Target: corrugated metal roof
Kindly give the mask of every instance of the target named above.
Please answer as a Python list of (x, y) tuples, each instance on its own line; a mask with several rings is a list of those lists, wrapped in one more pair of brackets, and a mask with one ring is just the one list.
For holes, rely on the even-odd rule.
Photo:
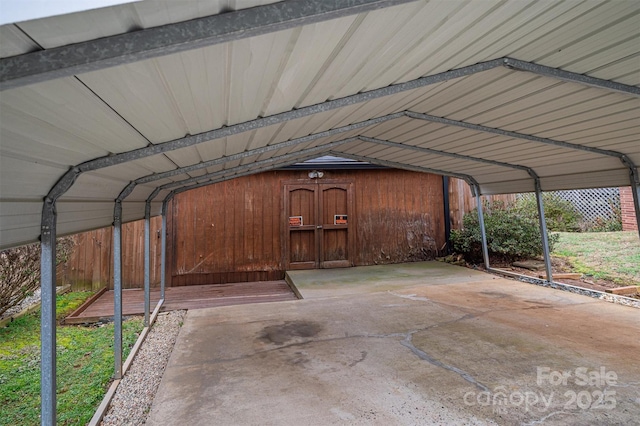
[[(72, 187), (58, 199), (58, 231), (63, 234), (109, 225), (113, 219), (114, 200), (131, 181), (139, 182), (123, 203), (125, 221), (143, 218), (145, 202), (156, 188), (164, 188), (153, 197), (152, 214), (159, 214), (163, 198), (182, 186), (197, 185), (290, 164), (329, 154), (378, 164), (470, 176), (485, 194), (530, 191), (534, 188), (532, 173), (539, 176), (543, 190), (629, 185), (629, 168), (603, 149), (626, 155), (631, 162), (640, 165), (640, 3), (636, 1), (399, 1), (358, 1), (352, 10), (339, 1), (177, 2), (147, 1), (20, 23), (0, 27), (0, 169), (0, 248), (36, 240), (39, 234), (42, 200), (70, 168), (101, 158), (131, 160), (80, 173)], [(191, 37), (201, 20), (212, 18), (221, 24), (206, 42), (196, 38), (172, 46), (173, 25), (182, 25), (179, 37)], [(37, 61), (45, 68), (25, 79)], [(57, 49), (66, 49), (64, 59), (56, 59)], [(144, 150), (155, 145), (163, 148), (152, 153)], [(143, 49), (136, 54), (127, 50), (130, 46)], [(46, 70), (54, 62), (63, 68)], [(40, 54), (54, 55), (39, 62)], [(102, 55), (119, 54), (106, 61)]]

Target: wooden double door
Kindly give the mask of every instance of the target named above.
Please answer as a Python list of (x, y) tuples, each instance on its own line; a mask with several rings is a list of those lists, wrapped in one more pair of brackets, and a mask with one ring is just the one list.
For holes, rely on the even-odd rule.
[(285, 234), (284, 239), (285, 243), (284, 252), (287, 269), (309, 269), (346, 267), (353, 266), (352, 258), (355, 244), (354, 231), (353, 182), (338, 182), (316, 181), (316, 183), (286, 184), (284, 188)]

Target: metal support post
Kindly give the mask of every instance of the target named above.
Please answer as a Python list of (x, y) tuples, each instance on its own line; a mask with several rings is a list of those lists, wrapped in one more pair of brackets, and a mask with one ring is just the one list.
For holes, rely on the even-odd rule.
[(634, 208), (638, 230), (639, 235), (640, 237), (640, 176), (638, 172), (637, 168), (630, 168), (630, 172), (631, 188), (633, 198)]
[(41, 425), (56, 425), (56, 420), (56, 222), (57, 216), (55, 208), (55, 202), (46, 197), (43, 208), (41, 230)]
[(451, 243), (451, 224), (450, 211), (449, 188), (449, 176), (443, 176), (443, 197), (444, 213), (445, 247), (445, 254), (450, 254), (452, 250)]
[(145, 206), (144, 238), (144, 326), (149, 328), (150, 318), (150, 204), (148, 201)]
[(165, 298), (165, 288), (166, 254), (166, 242), (167, 224), (166, 213), (167, 201), (164, 201), (162, 208), (162, 220), (161, 243), (161, 265), (160, 269), (161, 277), (161, 293), (160, 297), (163, 301)]
[(471, 187), (475, 194), (477, 205), (478, 217), (480, 228), (481, 234), (481, 238), (483, 257), (486, 271), (490, 270), (490, 267), (488, 248), (487, 241), (486, 232), (483, 214), (483, 209), (480, 190), (479, 186), (474, 187), (476, 188)]
[(121, 201), (117, 200), (115, 204), (114, 215), (113, 246), (114, 294), (114, 359), (115, 367), (114, 378), (117, 380), (122, 378), (122, 266), (121, 243), (121, 224), (122, 206)]
[(549, 246), (544, 206), (541, 187), (539, 178), (535, 180), (536, 197), (539, 217), (539, 221), (542, 243), (547, 282), (552, 282), (553, 280)]

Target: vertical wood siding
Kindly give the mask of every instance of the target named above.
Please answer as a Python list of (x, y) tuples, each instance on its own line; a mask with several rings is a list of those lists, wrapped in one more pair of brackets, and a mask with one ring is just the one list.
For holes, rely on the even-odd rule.
[[(171, 273), (173, 286), (205, 281), (222, 282), (221, 275), (226, 279), (260, 278), (264, 276), (281, 276), (284, 270), (283, 238), (285, 221), (283, 210), (284, 182), (313, 183), (305, 171), (275, 171), (241, 178), (178, 194), (172, 204), (172, 232), (169, 237), (173, 260)], [(330, 171), (325, 171), (324, 180), (354, 182), (357, 224), (355, 229), (356, 249), (350, 258), (356, 266), (383, 263), (393, 263), (432, 258), (444, 244), (444, 213), (442, 201), (442, 177), (398, 170)]]
[[(305, 171), (273, 171), (235, 179), (179, 194), (167, 207), (167, 285), (175, 286), (245, 281), (261, 281), (282, 279), (285, 264), (284, 241), (284, 183), (313, 183)], [(354, 221), (355, 253), (350, 253), (350, 259), (356, 266), (413, 261), (430, 258), (438, 254), (444, 245), (444, 215), (442, 177), (435, 175), (396, 170), (381, 170), (337, 171), (327, 170), (321, 182), (328, 179), (353, 183), (356, 217)], [(76, 288), (113, 288), (112, 265), (112, 228), (104, 228), (76, 235), (74, 252), (58, 277)], [(123, 224), (123, 288), (138, 288), (143, 286), (144, 220)], [(453, 230), (461, 226), (464, 213), (473, 209), (475, 202), (466, 183), (457, 179), (449, 179), (450, 213)], [(161, 240), (160, 235), (161, 219), (156, 217), (151, 220), (151, 286), (159, 286), (160, 280)], [(492, 197), (508, 201), (515, 196)]]
[(372, 170), (358, 172), (355, 183), (357, 224), (356, 241), (356, 265), (364, 265), (405, 262), (433, 258), (445, 243), (442, 177), (435, 175), (396, 170)]
[[(103, 228), (74, 235), (74, 249), (68, 261), (58, 272), (58, 281), (72, 284), (72, 289), (77, 290), (87, 289), (94, 290), (104, 287), (113, 288), (112, 228)], [(138, 288), (143, 286), (144, 280), (144, 220), (122, 224), (122, 242), (123, 288)], [(161, 244), (160, 243), (161, 217), (155, 217), (151, 219), (150, 234), (151, 238), (150, 255), (150, 282), (152, 286), (159, 286), (160, 279)]]
[(182, 193), (175, 197), (171, 205), (171, 227), (168, 240), (172, 258), (170, 270), (171, 285), (177, 286), (209, 281), (213, 283), (252, 280), (282, 279), (281, 252), (282, 190), (280, 176), (287, 172), (267, 172), (224, 182)]

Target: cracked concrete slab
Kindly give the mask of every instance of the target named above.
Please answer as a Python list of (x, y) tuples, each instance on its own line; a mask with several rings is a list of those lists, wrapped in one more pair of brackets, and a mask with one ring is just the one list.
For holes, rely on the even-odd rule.
[(231, 425), (432, 424), (464, 424), (468, 425), (515, 424), (530, 425), (637, 424), (640, 412), (640, 317), (635, 309), (439, 263), (408, 264), (379, 267), (324, 271), (296, 271), (294, 279), (305, 299), (297, 301), (236, 306), (189, 311), (155, 399), (147, 424)]

